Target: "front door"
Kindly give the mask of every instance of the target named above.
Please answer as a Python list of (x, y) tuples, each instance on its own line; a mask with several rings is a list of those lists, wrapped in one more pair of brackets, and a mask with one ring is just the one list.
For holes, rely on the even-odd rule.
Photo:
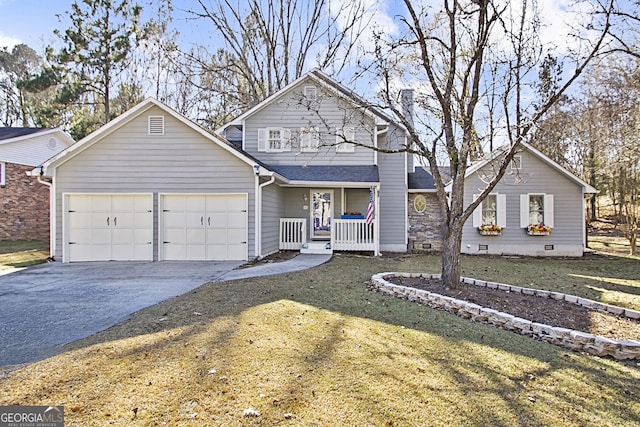
[(312, 204), (311, 215), (311, 237), (314, 239), (330, 239), (333, 213), (333, 206), (332, 202), (333, 196), (333, 191), (329, 190), (311, 190), (311, 197)]

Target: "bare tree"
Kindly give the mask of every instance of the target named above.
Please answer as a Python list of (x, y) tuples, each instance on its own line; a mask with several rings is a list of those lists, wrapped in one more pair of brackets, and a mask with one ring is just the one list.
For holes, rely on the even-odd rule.
[(211, 52), (203, 47), (192, 53), (190, 66), (195, 75), (189, 78), (214, 104), (208, 112), (213, 122), (208, 124), (214, 127), (221, 124), (255, 105), (293, 81), (311, 68), (332, 69), (337, 72), (347, 65), (356, 41), (362, 32), (364, 9), (361, 2), (332, 2), (328, 0), (299, 1), (287, 0), (253, 0), (243, 1), (223, 0), (198, 0), (200, 8), (187, 11), (193, 16), (211, 23), (215, 31), (224, 41), (224, 45)]
[[(542, 46), (536, 36), (540, 31), (535, 1), (514, 4), (488, 0), (454, 1), (444, 0), (439, 9), (420, 6), (413, 0), (404, 0), (406, 14), (402, 20), (405, 32), (401, 37), (380, 36), (375, 67), (385, 83), (380, 95), (384, 106), (394, 111), (408, 130), (411, 138), (404, 150), (426, 158), (434, 178), (440, 208), (444, 215), (442, 265), (442, 281), (444, 286), (457, 286), (460, 276), (460, 256), (462, 229), (468, 218), (500, 180), (520, 147), (520, 143), (529, 139), (536, 124), (575, 82), (590, 62), (601, 52), (610, 29), (610, 20), (613, 2), (593, 3), (591, 13), (584, 12), (583, 20), (588, 22), (589, 30), (577, 28), (581, 50), (572, 52), (571, 68), (557, 90), (536, 108), (522, 96), (544, 56)], [(468, 205), (464, 203), (465, 174), (471, 161), (479, 155), (484, 142), (494, 140), (497, 136), (505, 143), (497, 155), (492, 157), (495, 170), (477, 199)], [(418, 88), (416, 125), (402, 115), (396, 96), (399, 79), (421, 83)], [(447, 193), (445, 180), (438, 167), (439, 153), (444, 153), (449, 164), (451, 179)], [(487, 100), (488, 93), (500, 100), (500, 106)], [(496, 107), (491, 115), (483, 106), (492, 104)], [(488, 116), (494, 125), (488, 125)]]
[(640, 139), (638, 135), (640, 128), (640, 86), (639, 82), (640, 67), (636, 58), (632, 56), (615, 55), (600, 63), (589, 73), (582, 90), (583, 97), (582, 112), (577, 122), (580, 126), (580, 137), (587, 147), (589, 166), (593, 168), (591, 172), (599, 178), (601, 191), (612, 200), (615, 222), (622, 230), (629, 242), (631, 255), (636, 255), (638, 229), (640, 225)]

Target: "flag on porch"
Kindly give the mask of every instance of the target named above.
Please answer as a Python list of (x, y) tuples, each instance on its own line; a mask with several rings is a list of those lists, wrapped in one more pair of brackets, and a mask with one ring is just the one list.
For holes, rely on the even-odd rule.
[(374, 213), (374, 187), (370, 187), (370, 194), (366, 217), (366, 223), (370, 225), (371, 224), (373, 223)]

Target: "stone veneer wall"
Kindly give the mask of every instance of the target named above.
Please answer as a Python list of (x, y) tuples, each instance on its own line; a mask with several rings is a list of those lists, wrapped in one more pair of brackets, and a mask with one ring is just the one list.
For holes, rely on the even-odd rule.
[[(442, 228), (443, 216), (437, 201), (437, 195), (434, 193), (409, 193), (408, 205), (409, 233), (409, 250), (415, 252), (429, 252), (442, 250)], [(415, 197), (419, 194), (423, 195), (426, 200), (426, 209), (421, 213), (416, 211), (414, 205)]]
[(34, 167), (9, 163), (5, 163), (5, 185), (0, 187), (0, 240), (35, 240), (43, 242), (49, 242), (50, 227), (49, 222), (49, 187), (39, 183), (35, 177), (26, 176), (26, 172), (31, 171)]
[[(597, 336), (583, 332), (534, 322), (465, 301), (427, 291), (394, 284), (386, 280), (387, 276), (439, 278), (440, 275), (386, 272), (372, 276), (371, 283), (372, 288), (384, 294), (405, 299), (435, 308), (440, 309), (477, 322), (481, 322), (512, 331), (563, 347), (575, 351), (580, 351), (599, 356), (610, 356), (619, 360), (640, 359), (640, 341), (630, 340), (615, 340)], [(539, 297), (565, 301), (636, 320), (640, 320), (640, 312), (562, 293), (515, 286), (466, 278), (461, 278), (462, 283), (502, 290), (508, 292), (521, 293)]]

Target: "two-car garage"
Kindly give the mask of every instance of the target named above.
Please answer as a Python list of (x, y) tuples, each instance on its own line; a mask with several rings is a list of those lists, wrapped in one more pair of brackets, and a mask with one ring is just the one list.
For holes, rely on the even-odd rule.
[(132, 194), (65, 194), (63, 203), (65, 215), (63, 220), (65, 256), (66, 262), (89, 261), (128, 260), (244, 260), (248, 260), (248, 197), (247, 193), (217, 194), (171, 194), (136, 193)]

